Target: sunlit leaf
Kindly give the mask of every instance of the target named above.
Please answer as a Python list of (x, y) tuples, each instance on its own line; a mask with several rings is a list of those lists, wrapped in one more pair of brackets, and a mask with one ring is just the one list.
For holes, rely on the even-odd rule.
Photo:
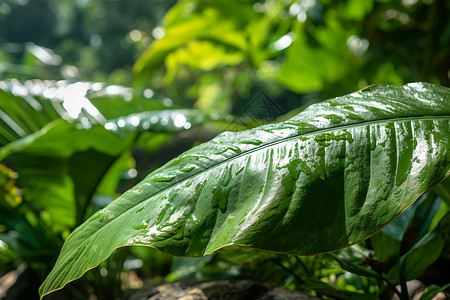
[(80, 122), (86, 128), (95, 125), (104, 125), (107, 120), (128, 114), (167, 108), (163, 103), (152, 99), (145, 99), (141, 97), (135, 97), (131, 88), (114, 85), (108, 85), (100, 83), (84, 82), (69, 83), (64, 81), (44, 81), (36, 80), (23, 83), (16, 80), (0, 81), (0, 147), (36, 132), (53, 121), (61, 119), (71, 122)]
[[(167, 25), (164, 29), (164, 37), (153, 42), (149, 49), (139, 58), (134, 67), (137, 81), (144, 84), (151, 76), (163, 63), (168, 55), (176, 51), (181, 47), (189, 44), (189, 42), (196, 40), (213, 40), (218, 44), (234, 50), (245, 50), (247, 45), (245, 35), (240, 31), (236, 29), (236, 23), (220, 15), (221, 11), (211, 8), (207, 8), (200, 12), (192, 11), (192, 7), (187, 8), (189, 4), (180, 3), (172, 9), (174, 15), (180, 13), (186, 17), (179, 18), (177, 22), (172, 22), (174, 19), (169, 11)], [(229, 9), (229, 3), (223, 7)], [(232, 14), (236, 14), (235, 10)]]
[(75, 280), (107, 258), (118, 247), (137, 245), (150, 246), (174, 255), (187, 256), (204, 256), (228, 245), (243, 245), (272, 251), (305, 255), (310, 255), (337, 250), (354, 244), (374, 234), (409, 207), (420, 195), (448, 176), (450, 172), (450, 93), (449, 89), (425, 83), (415, 83), (400, 87), (374, 87), (314, 105), (287, 121), (237, 133), (227, 132), (182, 154), (155, 171), (104, 209), (95, 214), (68, 237), (54, 268), (40, 289), (41, 296), (61, 288), (70, 281)]
[[(354, 63), (346, 42), (353, 32), (345, 30), (335, 19), (329, 19), (327, 28), (316, 28), (313, 33), (315, 44), (310, 41), (302, 30), (298, 30), (297, 38), (287, 50), (286, 54), (286, 58), (279, 73), (277, 78), (280, 83), (290, 90), (301, 93), (326, 90), (327, 85), (348, 76), (356, 76), (348, 72)], [(338, 87), (341, 89), (346, 87)]]
[(116, 119), (110, 120), (105, 124), (105, 128), (114, 132), (122, 134), (126, 132), (147, 132), (145, 131), (155, 132), (176, 133), (202, 124), (211, 119), (208, 115), (199, 110), (191, 109), (174, 109), (170, 110), (163, 110), (151, 111), (128, 115)]

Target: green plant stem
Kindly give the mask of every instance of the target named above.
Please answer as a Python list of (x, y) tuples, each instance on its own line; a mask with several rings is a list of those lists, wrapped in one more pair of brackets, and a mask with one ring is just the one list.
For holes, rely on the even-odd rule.
[(312, 276), (311, 275), (311, 273), (307, 267), (304, 263), (298, 256), (294, 256), (297, 262), (301, 265), (308, 277)]
[(399, 298), (401, 299), (401, 294), (398, 290), (388, 279), (383, 276), (383, 281), (387, 282), (386, 283)]
[(400, 280), (401, 292), (400, 299), (403, 300), (407, 300), (409, 299), (408, 295), (408, 291), (406, 283), (406, 272), (405, 268), (406, 268), (404, 261), (401, 261), (400, 268)]
[(291, 270), (283, 265), (281, 263), (274, 259), (269, 260), (272, 262), (282, 269), (290, 274), (301, 284), (305, 284), (305, 281), (299, 277), (296, 273)]
[(381, 272), (374, 267), (374, 261), (372, 257), (367, 257), (367, 261), (371, 269), (380, 274), (380, 277), (395, 294), (401, 299), (401, 294), (395, 286), (384, 276), (383, 276)]
[[(312, 275), (309, 269), (308, 268), (300, 258), (300, 257), (294, 255), (295, 258), (297, 262), (301, 265), (308, 277), (312, 277)], [(317, 296), (320, 297), (322, 297), (321, 293), (317, 291), (315, 291)]]

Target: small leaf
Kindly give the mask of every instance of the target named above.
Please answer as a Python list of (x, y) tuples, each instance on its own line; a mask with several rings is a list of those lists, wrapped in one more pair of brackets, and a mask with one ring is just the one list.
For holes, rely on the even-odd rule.
[(450, 283), (440, 287), (436, 285), (432, 285), (426, 288), (423, 293), (419, 300), (431, 300), (439, 293), (444, 291), (449, 288), (450, 288)]
[(442, 182), (434, 188), (433, 189), (434, 192), (439, 195), (439, 197), (445, 201), (448, 206), (450, 206), (450, 178), (448, 178)]
[(404, 267), (404, 276), (408, 281), (416, 278), (430, 265), (438, 258), (444, 246), (445, 242), (440, 233), (438, 225), (433, 230), (429, 232), (421, 239), (406, 253), (400, 258), (398, 262), (390, 271), (387, 276), (390, 279), (399, 281), (401, 269)]
[(339, 263), (342, 268), (347, 271), (358, 275), (380, 279), (382, 278), (381, 274), (380, 274), (368, 267), (364, 266), (363, 262), (365, 258), (361, 252), (361, 250), (357, 248), (357, 245), (349, 247), (340, 251), (335, 254), (327, 254)]
[(0, 207), (4, 206), (13, 208), (17, 206), (22, 202), (22, 198), (16, 186), (15, 185), (16, 173), (12, 170), (4, 165), (0, 164)]

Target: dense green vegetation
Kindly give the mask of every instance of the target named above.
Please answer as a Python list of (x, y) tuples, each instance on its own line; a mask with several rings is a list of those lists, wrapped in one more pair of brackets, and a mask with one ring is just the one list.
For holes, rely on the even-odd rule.
[[(448, 94), (450, 62), (450, 3), (444, 0), (292, 1), (197, 0), (185, 1), (81, 1), (10, 0), (0, 3), (0, 240), (0, 276), (15, 269), (25, 262), (30, 275), (19, 282), (34, 292), (47, 276), (69, 234), (90, 217), (100, 221), (101, 209), (169, 160), (226, 130), (258, 132), (254, 127), (273, 122), (284, 122), (299, 113), (309, 104), (353, 92), (370, 84), (393, 84), (399, 86), (411, 82), (429, 82), (437, 85), (417, 84), (372, 93), (375, 102), (384, 106), (388, 94), (411, 108), (407, 113), (393, 104), (392, 118), (399, 114), (404, 118), (440, 115), (438, 122), (448, 123)], [(338, 299), (388, 299), (394, 292), (405, 298), (404, 287), (406, 280), (420, 278), (429, 287), (423, 299), (446, 287), (447, 281), (430, 277), (449, 268), (449, 195), (448, 180), (426, 191), (448, 175), (448, 127), (429, 144), (420, 139), (410, 145), (406, 134), (405, 147), (399, 146), (397, 154), (428, 146), (439, 162), (395, 176), (401, 179), (407, 173), (424, 176), (401, 187), (405, 194), (380, 194), (383, 199), (392, 197), (406, 208), (423, 192), (427, 191), (399, 217), (368, 240), (334, 253), (308, 257), (274, 254), (241, 247), (227, 247), (204, 258), (176, 258), (145, 247), (127, 247), (116, 250), (110, 258), (78, 280), (47, 298), (85, 299), (90, 293), (100, 299), (119, 297), (127, 275), (134, 271), (141, 278), (152, 278), (154, 282), (193, 279), (253, 278)], [(294, 251), (290, 248), (272, 248), (253, 243), (255, 247), (297, 254), (312, 254), (340, 248), (346, 243), (329, 246), (329, 239), (322, 239), (313, 248), (322, 250)], [(382, 221), (348, 243), (354, 243), (374, 233), (399, 212), (394, 210)], [(240, 151), (223, 135), (188, 152), (192, 154), (217, 142)], [(311, 108), (299, 116), (307, 119), (327, 115), (326, 110)], [(397, 162), (408, 171), (410, 166), (419, 163), (410, 155), (402, 155)], [(410, 127), (428, 137), (434, 130), (423, 120), (418, 120), (420, 127)], [(348, 108), (341, 107), (331, 126), (343, 125), (342, 114), (349, 114)], [(436, 104), (440, 108), (414, 107), (423, 99)], [(217, 193), (216, 210), (221, 213), (226, 210), (222, 197)], [(158, 171), (148, 178), (161, 177), (160, 186), (169, 178)], [(328, 142), (319, 138), (311, 149), (319, 149)], [(209, 249), (191, 253), (202, 256), (220, 246)], [(248, 133), (236, 134), (242, 143)], [(378, 111), (373, 121), (385, 118)], [(246, 147), (259, 147), (254, 140)], [(277, 184), (275, 179), (260, 186)], [(335, 195), (343, 191), (336, 187)]]

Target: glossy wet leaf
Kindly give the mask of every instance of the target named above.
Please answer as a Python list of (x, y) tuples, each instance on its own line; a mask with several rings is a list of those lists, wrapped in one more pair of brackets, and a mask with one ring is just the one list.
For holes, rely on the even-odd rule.
[(95, 214), (68, 237), (54, 268), (40, 289), (41, 296), (61, 288), (68, 282), (76, 279), (108, 257), (114, 249), (124, 246), (147, 245), (178, 256), (202, 256), (228, 245), (244, 245), (266, 250), (303, 255), (310, 255), (337, 250), (359, 242), (374, 234), (411, 205), (419, 196), (449, 175), (450, 165), (450, 90), (430, 84), (415, 83), (401, 87), (373, 87), (314, 105), (287, 121), (236, 133), (227, 132), (184, 153), (150, 174), (142, 181), (104, 209)]

